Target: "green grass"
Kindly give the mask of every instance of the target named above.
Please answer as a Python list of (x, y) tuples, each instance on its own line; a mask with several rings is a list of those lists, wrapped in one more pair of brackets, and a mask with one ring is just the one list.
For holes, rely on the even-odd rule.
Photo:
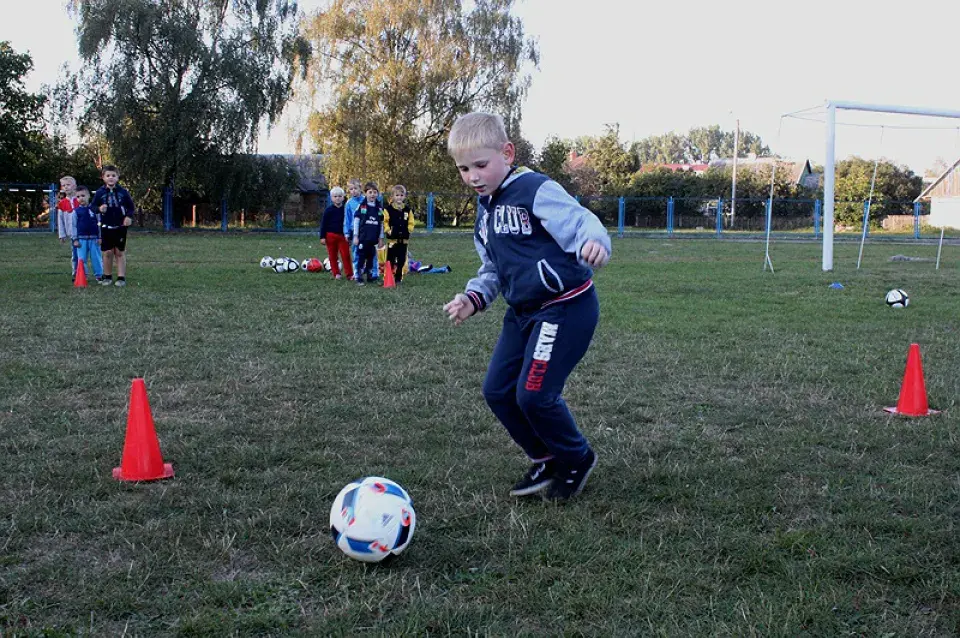
[[(564, 507), (511, 499), (505, 492), (525, 468), (524, 460), (482, 402), (480, 386), (504, 305), (454, 330), (439, 309), (478, 265), (469, 237), (415, 237), (413, 251), (428, 262), (452, 264), (453, 274), (410, 276), (400, 291), (358, 287), (311, 274), (275, 275), (256, 267), (261, 255), (304, 257), (320, 253), (314, 236), (132, 235), (127, 288), (73, 290), (68, 280), (68, 252), (49, 235), (0, 235), (0, 633), (7, 635), (385, 635), (944, 636), (960, 634), (960, 445), (956, 401), (960, 387), (960, 306), (957, 247), (946, 246), (940, 272), (929, 262), (888, 262), (893, 254), (934, 258), (937, 246), (868, 244), (862, 271), (855, 271), (857, 244), (837, 244), (835, 273), (821, 273), (818, 244), (785, 242), (771, 246), (776, 275), (762, 272), (763, 244), (709, 240), (628, 239), (615, 241), (614, 262), (596, 276), (603, 310), (593, 346), (568, 383), (566, 396), (601, 460), (583, 496)], [(390, 566), (371, 567), (345, 559), (327, 537), (328, 508), (342, 484), (365, 474), (389, 475), (413, 493), (419, 522), (411, 547)], [(120, 459), (131, 378), (144, 375), (165, 459), (175, 465), (175, 479), (149, 484), (121, 484), (110, 477)], [(896, 402), (909, 343), (920, 342), (930, 403), (945, 413), (922, 421), (891, 417), (880, 410)], [(893, 286), (909, 290), (913, 304), (903, 312), (885, 308), (882, 295)]]

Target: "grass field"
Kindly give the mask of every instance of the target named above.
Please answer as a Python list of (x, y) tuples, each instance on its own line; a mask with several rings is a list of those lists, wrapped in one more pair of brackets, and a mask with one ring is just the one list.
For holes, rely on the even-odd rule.
[[(321, 252), (313, 236), (132, 235), (128, 288), (71, 288), (67, 250), (48, 235), (0, 235), (0, 631), (5, 635), (230, 635), (951, 636), (960, 634), (960, 412), (960, 341), (959, 248), (946, 246), (940, 272), (929, 262), (888, 262), (893, 254), (934, 258), (936, 246), (868, 244), (862, 271), (855, 271), (857, 245), (838, 244), (835, 273), (821, 273), (819, 244), (783, 242), (771, 247), (776, 274), (762, 272), (763, 245), (741, 241), (628, 239), (614, 241), (614, 261), (596, 277), (603, 311), (594, 345), (568, 383), (567, 398), (601, 460), (582, 497), (562, 507), (505, 495), (527, 465), (484, 405), (479, 388), (504, 305), (454, 330), (439, 309), (478, 266), (469, 237), (415, 237), (413, 250), (426, 261), (453, 266), (452, 274), (410, 276), (402, 289), (361, 288), (312, 274), (275, 275), (256, 267), (263, 254), (303, 258)], [(329, 505), (343, 483), (369, 473), (390, 476), (412, 492), (419, 520), (412, 544), (391, 566), (370, 567), (348, 560), (334, 548), (327, 531)], [(144, 376), (165, 460), (174, 464), (176, 478), (158, 483), (124, 484), (110, 478), (122, 449), (130, 381)], [(909, 343), (920, 342), (930, 403), (945, 413), (921, 421), (891, 417), (880, 409), (896, 403)], [(901, 311), (885, 308), (882, 294), (895, 286), (911, 292), (912, 305)]]

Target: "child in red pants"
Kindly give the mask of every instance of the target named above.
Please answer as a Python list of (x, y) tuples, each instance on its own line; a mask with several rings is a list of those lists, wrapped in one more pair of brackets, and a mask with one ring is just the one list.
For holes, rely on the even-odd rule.
[(331, 271), (335, 279), (341, 279), (338, 257), (343, 266), (347, 279), (353, 279), (353, 271), (348, 242), (343, 232), (344, 220), (344, 206), (345, 192), (340, 186), (333, 188), (330, 193), (332, 204), (326, 208), (322, 216), (320, 232), (321, 244), (326, 245), (329, 258)]

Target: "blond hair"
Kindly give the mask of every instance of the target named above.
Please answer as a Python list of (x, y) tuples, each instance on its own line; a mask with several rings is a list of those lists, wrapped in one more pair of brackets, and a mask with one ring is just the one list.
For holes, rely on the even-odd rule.
[(336, 195), (344, 196), (345, 192), (343, 188), (339, 186), (336, 186), (330, 190), (330, 195), (333, 196), (338, 196)]
[(480, 149), (491, 149), (499, 151), (509, 142), (502, 117), (495, 114), (480, 112), (474, 112), (459, 116), (451, 128), (448, 138), (447, 149), (449, 154), (453, 155), (462, 151)]
[(407, 189), (403, 185), (399, 184), (392, 186), (392, 191), (395, 193), (399, 192), (400, 193), (404, 195), (408, 194), (407, 193)]
[(355, 187), (360, 188), (362, 184), (361, 180), (357, 178), (352, 178), (348, 180), (348, 187), (353, 186), (357, 186)]

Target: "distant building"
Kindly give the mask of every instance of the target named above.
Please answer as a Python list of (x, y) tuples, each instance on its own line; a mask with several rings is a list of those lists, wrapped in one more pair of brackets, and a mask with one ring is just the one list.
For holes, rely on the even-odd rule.
[(927, 223), (936, 227), (943, 227), (960, 228), (960, 158), (927, 186), (915, 200), (917, 202), (930, 202), (930, 215)]
[(327, 204), (329, 189), (323, 170), (324, 155), (318, 154), (302, 154), (300, 155), (278, 155), (296, 168), (299, 178), (297, 189), (291, 193), (284, 205), (284, 222), (308, 221), (319, 220)]
[(702, 175), (710, 168), (710, 164), (700, 163), (649, 163), (641, 165), (640, 173), (650, 172), (661, 169), (668, 170), (672, 172), (691, 172), (698, 176)]
[[(769, 157), (759, 157), (752, 154), (747, 157), (737, 159), (738, 172), (743, 169), (750, 170), (756, 170), (776, 164), (778, 173), (786, 170), (790, 176), (790, 182), (799, 187), (812, 190), (819, 187), (822, 174), (814, 172), (809, 160), (797, 161), (784, 160), (779, 158)], [(709, 167), (725, 168), (733, 166), (733, 158), (728, 159), (715, 159), (710, 161)]]

